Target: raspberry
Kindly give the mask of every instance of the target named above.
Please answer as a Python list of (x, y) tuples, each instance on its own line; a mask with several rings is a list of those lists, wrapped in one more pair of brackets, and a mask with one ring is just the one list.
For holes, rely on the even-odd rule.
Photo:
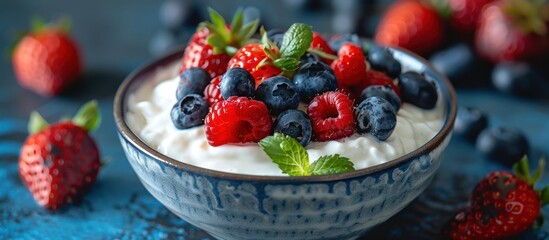
[(313, 138), (317, 141), (325, 141), (338, 139), (352, 135), (356, 129), (356, 125), (352, 108), (353, 103), (346, 94), (339, 92), (327, 92), (316, 97), (311, 101), (307, 111), (312, 124), (313, 134)]
[(263, 102), (249, 99), (245, 97), (240, 97), (232, 96), (226, 100), (215, 103), (211, 108), (205, 120), (205, 133), (209, 143), (212, 147), (230, 143), (236, 143), (257, 142), (271, 134), (272, 122), (269, 112), (266, 106)]
[(210, 106), (213, 106), (215, 103), (223, 100), (223, 98), (221, 94), (220, 89), (221, 76), (216, 76), (218, 77), (213, 78), (209, 84), (206, 87), (204, 91), (204, 97)]

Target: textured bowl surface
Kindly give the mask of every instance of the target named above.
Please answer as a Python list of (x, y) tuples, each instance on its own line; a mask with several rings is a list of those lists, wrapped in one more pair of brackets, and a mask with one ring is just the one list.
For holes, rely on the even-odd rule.
[(204, 230), (218, 239), (355, 239), (372, 227), (386, 220), (401, 210), (420, 194), (428, 186), (440, 164), (440, 156), (450, 141), (456, 112), (456, 99), (454, 90), (446, 78), (438, 73), (424, 60), (410, 53), (400, 50), (392, 50), (393, 54), (405, 68), (423, 73), (429, 78), (435, 81), (443, 97), (445, 116), (441, 131), (431, 140), (423, 146), (412, 152), (392, 161), (368, 168), (342, 174), (308, 177), (257, 176), (233, 174), (205, 169), (180, 162), (163, 155), (148, 146), (133, 133), (124, 120), (128, 95), (149, 78), (155, 69), (178, 60), (182, 55), (183, 50), (179, 49), (133, 72), (120, 87), (114, 100), (114, 115), (120, 140), (128, 160), (142, 183), (151, 194), (170, 210), (186, 221)]

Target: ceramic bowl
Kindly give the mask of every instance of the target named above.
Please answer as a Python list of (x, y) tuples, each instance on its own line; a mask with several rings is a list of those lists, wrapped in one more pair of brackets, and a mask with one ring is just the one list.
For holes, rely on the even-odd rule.
[(114, 115), (120, 141), (128, 160), (142, 183), (151, 194), (170, 210), (182, 219), (219, 239), (339, 239), (356, 239), (374, 226), (383, 222), (401, 210), (425, 190), (431, 181), (440, 165), (440, 156), (450, 141), (456, 112), (456, 96), (453, 88), (446, 78), (434, 70), (428, 62), (413, 54), (403, 50), (393, 49), (392, 54), (405, 68), (423, 73), (435, 82), (441, 94), (445, 112), (442, 129), (435, 137), (419, 148), (397, 159), (371, 167), (341, 174), (305, 177), (258, 176), (228, 173), (206, 169), (183, 163), (166, 156), (146, 145), (128, 126), (125, 120), (129, 95), (150, 78), (155, 69), (173, 63), (181, 58), (183, 49), (178, 49), (136, 70), (128, 76), (119, 88), (114, 101)]

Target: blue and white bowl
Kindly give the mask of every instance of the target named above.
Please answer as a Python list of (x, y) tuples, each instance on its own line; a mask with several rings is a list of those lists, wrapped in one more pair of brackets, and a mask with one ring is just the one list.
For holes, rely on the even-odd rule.
[(133, 72), (121, 85), (114, 100), (114, 115), (121, 143), (128, 160), (142, 183), (151, 194), (170, 210), (184, 220), (219, 239), (353, 239), (357, 238), (373, 227), (385, 221), (408, 205), (413, 200), (424, 191), (433, 178), (440, 165), (440, 156), (450, 141), (456, 112), (456, 96), (453, 88), (447, 79), (436, 71), (423, 59), (411, 53), (401, 50), (393, 49), (394, 57), (401, 62), (404, 68), (424, 73), (427, 77), (435, 81), (441, 93), (445, 111), (443, 127), (435, 137), (416, 150), (399, 158), (379, 165), (342, 174), (302, 177), (256, 176), (228, 173), (201, 168), (181, 162), (166, 156), (149, 147), (130, 129), (125, 121), (125, 117), (128, 107), (128, 96), (147, 80), (158, 67), (165, 66), (181, 58), (183, 49), (179, 49)]

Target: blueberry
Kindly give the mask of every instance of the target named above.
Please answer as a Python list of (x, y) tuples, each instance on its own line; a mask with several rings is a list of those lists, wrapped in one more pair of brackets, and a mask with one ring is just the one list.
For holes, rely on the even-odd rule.
[(354, 34), (350, 34), (346, 33), (348, 34), (343, 34), (337, 35), (331, 38), (328, 42), (328, 43), (331, 48), (332, 49), (337, 52), (341, 47), (343, 44), (349, 42), (354, 44), (358, 46), (362, 46), (362, 43), (358, 35)]
[(211, 79), (209, 73), (205, 70), (201, 68), (194, 67), (186, 70), (180, 75), (180, 80), (176, 92), (176, 96), (178, 100), (185, 96), (189, 94), (198, 94), (202, 96), (205, 88), (210, 83)]
[(438, 99), (438, 93), (437, 95), (436, 85), (432, 82), (428, 80), (422, 75), (416, 72), (404, 72), (399, 77), (399, 86), (401, 93), (402, 101), (410, 103), (424, 109), (430, 109), (434, 108)]
[(266, 32), (268, 38), (277, 45), (279, 49), (280, 49), (283, 39), (285, 33), (286, 32), (280, 29), (271, 29)]
[(299, 95), (293, 82), (287, 78), (282, 76), (276, 76), (267, 79), (262, 82), (258, 87), (255, 94), (256, 99), (261, 101), (265, 103), (269, 110), (271, 114), (276, 116), (283, 111), (289, 109), (294, 109), (298, 107), (299, 103)]
[(289, 109), (279, 114), (274, 124), (274, 132), (278, 132), (290, 136), (294, 138), (303, 146), (308, 145), (311, 140), (312, 133), (312, 129), (311, 122), (308, 117), (305, 113), (299, 110), (295, 109)]
[(360, 102), (370, 97), (376, 96), (379, 97), (383, 98), (388, 101), (392, 105), (396, 112), (400, 109), (401, 103), (399, 96), (396, 94), (392, 87), (384, 85), (373, 85), (366, 88), (362, 91), (360, 96), (359, 99)]
[(397, 78), (401, 72), (401, 66), (400, 62), (395, 59), (392, 55), (387, 48), (376, 45), (378, 44), (369, 43), (368, 46), (368, 61), (373, 69), (384, 72), (385, 73), (392, 78)]
[(485, 113), (479, 109), (471, 107), (459, 107), (458, 111), (454, 126), (454, 132), (458, 135), (462, 136), (471, 141), (475, 141), (480, 132), (485, 129), (488, 125), (488, 119), (486, 113)]
[(496, 128), (489, 128), (482, 131), (479, 135), (476, 142), (476, 146), (479, 151), (485, 154), (490, 158), (507, 166), (510, 166), (519, 160), (528, 153), (529, 145), (525, 136), (517, 129), (509, 127), (498, 127)]
[(373, 136), (382, 141), (390, 137), (396, 125), (397, 119), (395, 110), (391, 104), (383, 98), (375, 96), (366, 99), (359, 104), (354, 113), (357, 123), (357, 133), (369, 133)]
[(504, 62), (496, 65), (492, 73), (492, 83), (498, 90), (519, 96), (530, 97), (538, 97), (544, 88), (544, 78), (528, 64), (524, 62)]
[(304, 64), (313, 62), (317, 62), (321, 61), (321, 58), (316, 54), (311, 53), (307, 52), (302, 56), (301, 55), (300, 62), (300, 66), (304, 65)]
[(209, 109), (209, 106), (204, 97), (197, 94), (189, 94), (177, 101), (177, 102), (173, 107), (170, 114), (173, 123), (176, 128), (181, 129), (185, 129), (201, 125), (204, 123), (204, 119), (208, 113)]
[(431, 56), (430, 60), (436, 70), (447, 76), (448, 78), (453, 80), (460, 77), (469, 71), (471, 71), (476, 61), (475, 55), (473, 51), (469, 45), (464, 43), (460, 43), (451, 46), (446, 49), (436, 53)]
[(333, 71), (329, 66), (321, 62), (314, 62), (305, 64), (298, 69), (295, 74), (293, 78), (295, 85), (300, 97), (301, 101), (309, 103), (316, 95), (329, 91), (333, 91), (337, 89), (338, 85), (337, 80)]
[(220, 88), (221, 93), (224, 99), (228, 99), (230, 96), (234, 96), (253, 97), (255, 88), (255, 81), (253, 76), (247, 71), (245, 69), (236, 67), (234, 68), (228, 69), (221, 79)]

